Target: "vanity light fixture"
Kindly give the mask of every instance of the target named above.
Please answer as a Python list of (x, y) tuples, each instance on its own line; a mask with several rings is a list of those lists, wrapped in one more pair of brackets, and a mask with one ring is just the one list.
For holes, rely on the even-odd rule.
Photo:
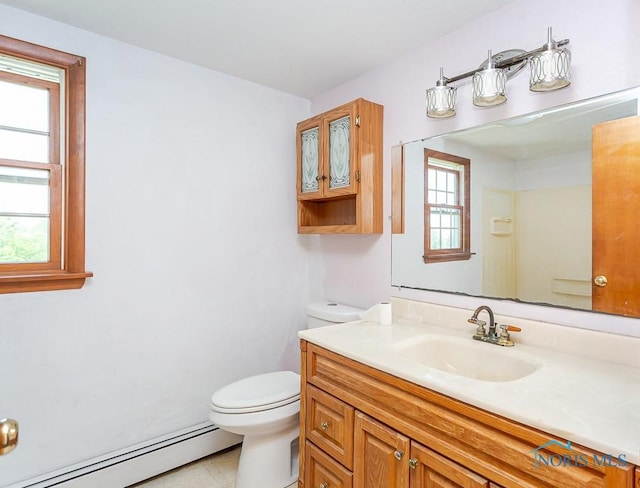
[(435, 87), (426, 90), (427, 116), (431, 118), (447, 118), (456, 114), (456, 88), (450, 84), (472, 76), (473, 96), (473, 104), (480, 107), (496, 106), (507, 101), (506, 90), (507, 80), (518, 72), (529, 62), (531, 69), (530, 90), (538, 92), (552, 91), (568, 86), (570, 82), (571, 53), (565, 46), (570, 43), (568, 39), (557, 42), (553, 40), (551, 27), (548, 27), (548, 40), (542, 47), (528, 52), (518, 49), (505, 50), (493, 56), (490, 50), (487, 60), (477, 68), (449, 78), (445, 77), (442, 68)]
[(443, 68), (440, 68), (440, 79), (436, 82), (436, 86), (427, 90), (427, 116), (434, 118), (445, 118), (453, 116), (456, 112), (455, 108), (456, 102), (456, 88), (448, 86), (443, 74)]

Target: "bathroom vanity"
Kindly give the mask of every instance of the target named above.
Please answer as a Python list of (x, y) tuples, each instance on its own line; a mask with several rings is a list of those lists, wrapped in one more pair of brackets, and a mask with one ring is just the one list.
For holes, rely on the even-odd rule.
[[(312, 488), (403, 488), (455, 486), (474, 487), (587, 487), (631, 488), (640, 484), (640, 474), (635, 471), (640, 461), (640, 368), (632, 356), (639, 343), (633, 338), (610, 337), (621, 361), (613, 363), (609, 357), (584, 357), (563, 348), (564, 334), (578, 334), (566, 344), (588, 352), (597, 350), (596, 343), (606, 334), (563, 328), (551, 344), (536, 343), (535, 336), (544, 337), (549, 324), (513, 319), (530, 334), (510, 349), (472, 340), (473, 329), (465, 322), (469, 311), (425, 304), (396, 303), (394, 307), (394, 322), (390, 327), (363, 321), (301, 332), (302, 368), (300, 487)], [(404, 309), (404, 317), (397, 317), (395, 309)], [(447, 371), (447, 361), (458, 369)], [(481, 369), (489, 361), (495, 368)], [(636, 343), (622, 345), (625, 338)]]

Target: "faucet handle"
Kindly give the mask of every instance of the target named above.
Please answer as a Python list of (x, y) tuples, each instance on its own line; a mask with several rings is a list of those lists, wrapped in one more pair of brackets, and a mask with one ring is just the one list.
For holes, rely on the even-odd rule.
[(521, 332), (522, 328), (518, 327), (511, 325), (499, 325), (500, 328), (505, 332)]
[(473, 317), (468, 319), (468, 322), (477, 326), (476, 331), (476, 335), (482, 337), (486, 335), (486, 330), (485, 328), (486, 322)]
[(499, 325), (500, 329), (501, 329), (499, 337), (499, 343), (503, 345), (512, 345), (513, 343), (511, 342), (509, 332), (521, 332), (521, 328), (511, 325)]

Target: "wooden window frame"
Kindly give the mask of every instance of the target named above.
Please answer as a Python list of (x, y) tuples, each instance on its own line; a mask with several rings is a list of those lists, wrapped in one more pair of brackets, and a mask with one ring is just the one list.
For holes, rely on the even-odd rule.
[[(51, 185), (58, 185), (65, 193), (61, 191), (51, 198), (52, 228), (56, 225), (61, 231), (60, 239), (54, 236), (60, 248), (52, 248), (51, 261), (45, 264), (8, 264), (0, 266), (0, 293), (8, 293), (71, 289), (82, 288), (86, 279), (94, 274), (85, 270), (85, 153), (86, 83), (86, 58), (0, 35), (0, 53), (59, 68), (65, 72), (65, 128), (59, 127), (59, 116), (51, 130), (57, 134), (63, 134), (65, 138), (65, 152), (62, 161), (57, 161), (59, 157), (52, 148), (52, 158), (49, 163), (52, 178), (60, 178)], [(54, 135), (52, 144), (59, 145), (58, 135)], [(26, 163), (16, 161), (16, 165), (27, 167)], [(33, 166), (42, 168), (42, 164)]]
[[(471, 213), (470, 196), (470, 159), (465, 158), (426, 148), (424, 150), (424, 250), (423, 261), (425, 264), (437, 262), (443, 262), (469, 260), (472, 254), (470, 250), (470, 217)], [(448, 205), (430, 204), (428, 201), (428, 171), (430, 158), (438, 159), (454, 163), (463, 167), (462, 171), (463, 175), (463, 188), (460, 194), (462, 200), (461, 223), (461, 247), (456, 249), (445, 249), (431, 250), (430, 233), (431, 228), (430, 221), (431, 207), (451, 207)]]

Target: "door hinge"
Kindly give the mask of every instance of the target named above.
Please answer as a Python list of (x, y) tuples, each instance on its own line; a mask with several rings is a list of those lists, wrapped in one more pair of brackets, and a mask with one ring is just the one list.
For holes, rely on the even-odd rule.
[(361, 173), (360, 170), (357, 170), (355, 173), (355, 180), (358, 182), (360, 182), (361, 177)]
[(360, 127), (361, 123), (360, 116), (358, 115), (355, 120), (355, 125), (358, 127)]

